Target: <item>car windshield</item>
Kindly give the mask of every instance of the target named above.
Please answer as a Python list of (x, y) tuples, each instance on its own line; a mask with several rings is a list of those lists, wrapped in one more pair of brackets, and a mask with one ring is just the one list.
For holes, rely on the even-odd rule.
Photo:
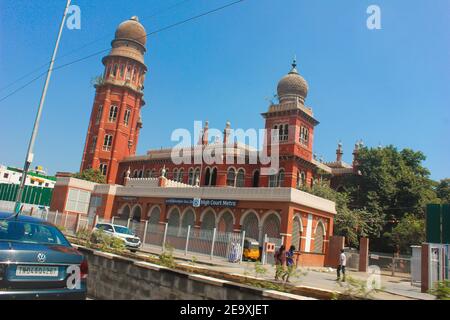
[(119, 233), (124, 234), (133, 235), (133, 232), (129, 229), (127, 227), (119, 226), (114, 226), (116, 232)]
[(0, 241), (9, 241), (26, 243), (37, 244), (43, 244), (50, 245), (48, 244), (70, 246), (70, 244), (59, 230), (55, 227), (51, 225), (13, 220), (0, 220)]

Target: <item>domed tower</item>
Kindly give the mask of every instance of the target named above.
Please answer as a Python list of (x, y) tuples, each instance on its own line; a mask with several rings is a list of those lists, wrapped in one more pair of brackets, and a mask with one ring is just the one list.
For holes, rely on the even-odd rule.
[[(314, 166), (312, 158), (314, 128), (319, 122), (313, 116), (312, 109), (306, 106), (305, 103), (309, 89), (308, 84), (305, 79), (301, 76), (297, 70), (296, 60), (294, 59), (290, 72), (283, 77), (278, 83), (277, 90), (278, 104), (271, 103), (268, 111), (262, 114), (266, 122), (265, 127), (268, 132), (276, 133), (279, 145), (280, 163), (280, 167), (283, 171), (284, 178), (281, 182), (268, 179), (267, 184), (271, 186), (298, 187), (304, 184), (311, 182)], [(267, 141), (269, 145), (273, 144), (272, 140), (268, 136)]]
[(106, 176), (107, 183), (115, 183), (120, 180), (117, 176), (118, 164), (125, 157), (135, 155), (139, 136), (139, 132), (142, 127), (141, 110), (145, 103), (143, 99), (144, 80), (147, 68), (144, 62), (144, 55), (146, 51), (146, 31), (136, 16), (120, 24), (117, 28), (110, 53), (101, 60), (105, 67), (103, 76), (98, 78), (95, 85), (96, 93), (89, 124), (81, 167), (81, 171), (91, 168), (98, 169)]

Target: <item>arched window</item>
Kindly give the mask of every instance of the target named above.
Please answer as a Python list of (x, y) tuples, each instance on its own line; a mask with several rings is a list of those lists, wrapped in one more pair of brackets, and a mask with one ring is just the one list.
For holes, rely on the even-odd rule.
[(109, 134), (105, 134), (104, 139), (103, 147), (103, 151), (111, 151), (112, 146), (113, 136)]
[(130, 117), (131, 115), (131, 111), (132, 110), (128, 109), (125, 111), (124, 118), (124, 122), (125, 126), (128, 126)]
[(109, 118), (109, 122), (115, 122), (117, 118), (118, 111), (118, 107), (114, 105), (113, 104), (110, 108)]
[(123, 79), (124, 77), (125, 66), (122, 64), (121, 63), (120, 70), (120, 79)]
[(133, 173), (133, 178), (138, 178), (138, 173), (139, 175), (138, 170), (134, 170)]
[(276, 214), (272, 213), (264, 220), (263, 225), (262, 231), (262, 235), (263, 237), (266, 233), (268, 237), (275, 238), (279, 238), (280, 236), (280, 226), (281, 222)]
[(190, 167), (188, 174), (188, 184), (190, 185), (194, 185), (194, 170), (191, 168)]
[(98, 125), (100, 122), (102, 117), (103, 111), (103, 105), (99, 105), (96, 119), (96, 124)]
[(323, 223), (319, 221), (317, 226), (314, 238), (314, 252), (317, 253), (323, 253), (323, 245), (325, 232), (324, 228)]
[(259, 187), (259, 182), (260, 174), (259, 170), (256, 170), (253, 175), (253, 181), (252, 186), (255, 187)]
[(140, 170), (138, 174), (138, 178), (143, 178), (143, 170)]
[(118, 64), (114, 64), (114, 66), (112, 70), (112, 73), (113, 77), (117, 77), (118, 71)]
[(102, 174), (102, 175), (106, 176), (107, 174), (108, 165), (105, 163), (101, 163), (99, 167), (99, 169)]
[(178, 173), (178, 181), (180, 182), (184, 182), (184, 170), (182, 169), (180, 169)]
[(236, 173), (234, 168), (229, 168), (228, 172), (227, 173), (227, 186), (234, 187), (235, 185)]
[(130, 80), (131, 78), (131, 66), (129, 66), (127, 67), (126, 80)]
[(211, 181), (210, 185), (212, 186), (216, 186), (217, 176), (217, 168), (213, 168), (212, 170), (211, 177)]
[(258, 223), (259, 225), (258, 219), (255, 213), (251, 212), (246, 215), (245, 216), (243, 221), (242, 222), (242, 230), (246, 232), (245, 233), (246, 237), (251, 238), (257, 240), (259, 240), (259, 230)]
[(133, 77), (132, 78), (132, 82), (135, 82), (136, 80), (137, 73), (137, 69), (135, 68), (134, 67)]
[(277, 185), (277, 175), (275, 174), (271, 174), (273, 175), (269, 175), (269, 179), (268, 184), (269, 187), (276, 187)]
[(300, 219), (299, 217), (295, 217), (293, 221), (292, 234), (292, 245), (294, 245), (297, 250), (300, 250), (300, 243), (301, 231), (302, 231)]
[(152, 174), (151, 170), (146, 170), (145, 176), (146, 178), (150, 178)]
[(242, 168), (238, 170), (236, 182), (236, 186), (239, 187), (244, 187), (245, 185), (245, 172)]
[(300, 143), (306, 146), (308, 145), (309, 137), (309, 131), (307, 127), (302, 126), (300, 132)]
[(194, 174), (194, 185), (198, 184), (197, 183), (197, 180), (200, 181), (200, 168), (196, 168)]
[(173, 179), (174, 181), (178, 181), (178, 170), (176, 167), (173, 171)]
[(204, 183), (205, 186), (209, 186), (210, 184), (210, 168), (206, 168), (205, 172)]
[(277, 185), (279, 187), (283, 187), (284, 184), (285, 172), (283, 169), (281, 169), (278, 174), (278, 178)]

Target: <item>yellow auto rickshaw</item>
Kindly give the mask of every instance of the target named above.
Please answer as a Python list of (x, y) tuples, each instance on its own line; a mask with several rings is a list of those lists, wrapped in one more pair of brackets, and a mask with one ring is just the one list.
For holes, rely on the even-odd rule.
[(260, 259), (260, 253), (259, 242), (254, 239), (250, 238), (245, 238), (244, 241), (243, 260), (245, 261), (249, 260), (256, 261)]

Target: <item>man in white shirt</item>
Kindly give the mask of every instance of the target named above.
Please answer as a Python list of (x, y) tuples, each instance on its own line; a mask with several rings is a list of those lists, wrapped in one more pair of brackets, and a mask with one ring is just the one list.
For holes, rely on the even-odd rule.
[(339, 257), (339, 264), (337, 270), (337, 281), (340, 281), (341, 276), (340, 275), (340, 274), (342, 270), (343, 278), (343, 282), (345, 282), (346, 274), (345, 275), (346, 261), (346, 256), (344, 252), (344, 249), (341, 249), (341, 253)]

